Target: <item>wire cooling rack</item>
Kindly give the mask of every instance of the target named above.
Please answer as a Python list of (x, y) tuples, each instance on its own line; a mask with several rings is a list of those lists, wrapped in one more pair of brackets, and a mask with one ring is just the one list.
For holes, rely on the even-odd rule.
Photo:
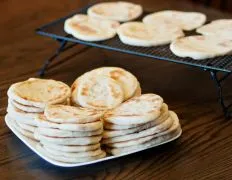
[[(54, 21), (43, 26), (37, 29), (36, 32), (41, 35), (49, 37), (56, 40), (60, 43), (60, 47), (56, 51), (45, 63), (43, 67), (40, 72), (40, 76), (43, 76), (47, 67), (51, 61), (55, 59), (62, 52), (77, 44), (81, 44), (93, 47), (102, 48), (107, 50), (111, 50), (130, 54), (144, 57), (153, 58), (154, 60), (158, 60), (167, 61), (179, 64), (183, 64), (188, 65), (193, 67), (197, 67), (209, 72), (213, 81), (214, 81), (218, 91), (218, 99), (222, 107), (222, 109), (226, 117), (230, 117), (231, 113), (232, 112), (228, 110), (232, 107), (232, 104), (226, 105), (223, 95), (222, 91), (222, 87), (223, 81), (227, 79), (232, 73), (232, 55), (221, 56), (219, 57), (202, 60), (195, 60), (191, 58), (183, 58), (175, 56), (170, 50), (168, 45), (159, 46), (153, 47), (142, 47), (130, 46), (122, 43), (117, 36), (111, 39), (105, 41), (97, 42), (88, 42), (77, 39), (72, 36), (67, 34), (64, 30), (64, 23), (66, 19), (72, 16), (77, 13), (86, 14), (89, 5), (81, 10), (74, 12), (67, 16)], [(198, 34), (194, 31), (189, 32), (185, 32), (186, 35), (191, 35)], [(140, 20), (148, 13), (144, 13), (138, 20)], [(218, 74), (218, 72), (222, 72), (224, 76), (220, 77)], [(71, 45), (67, 46), (68, 43), (71, 43)]]

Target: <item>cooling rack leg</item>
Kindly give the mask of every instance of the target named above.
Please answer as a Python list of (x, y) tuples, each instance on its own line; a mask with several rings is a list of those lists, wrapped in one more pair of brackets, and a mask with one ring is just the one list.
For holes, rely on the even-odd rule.
[(48, 66), (63, 50), (67, 43), (67, 41), (65, 40), (61, 41), (59, 41), (60, 45), (60, 46), (52, 56), (48, 59), (46, 61), (41, 69), (40, 68), (39, 75), (41, 77), (43, 77)]
[(210, 71), (210, 74), (213, 81), (214, 81), (217, 88), (218, 99), (220, 103), (224, 114), (226, 118), (231, 118), (231, 113), (230, 109), (232, 106), (232, 104), (228, 105), (226, 105), (224, 100), (225, 100), (223, 96), (222, 85), (223, 81), (228, 78), (231, 73), (228, 73), (224, 75), (221, 79), (219, 79), (217, 73), (219, 72), (215, 71)]

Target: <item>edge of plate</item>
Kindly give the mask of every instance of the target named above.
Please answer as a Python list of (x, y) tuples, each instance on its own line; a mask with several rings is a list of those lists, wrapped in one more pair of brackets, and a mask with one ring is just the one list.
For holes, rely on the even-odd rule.
[(11, 120), (8, 119), (6, 114), (5, 119), (6, 124), (11, 131), (26, 145), (34, 152), (43, 159), (52, 164), (57, 166), (64, 167), (78, 167), (93, 164), (121, 157), (139, 152), (145, 150), (153, 148), (164, 144), (168, 143), (177, 139), (181, 136), (182, 132), (182, 129), (179, 134), (172, 138), (167, 141), (166, 141), (150, 147), (144, 148), (134, 151), (130, 152), (115, 156), (107, 156), (104, 158), (92, 161), (80, 163), (65, 163), (53, 160), (45, 155), (35, 147), (38, 142), (35, 141), (20, 134), (11, 124)]

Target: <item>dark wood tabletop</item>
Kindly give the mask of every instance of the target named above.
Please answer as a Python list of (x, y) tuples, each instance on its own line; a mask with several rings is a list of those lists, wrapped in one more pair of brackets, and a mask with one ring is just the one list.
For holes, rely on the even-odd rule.
[[(199, 179), (232, 179), (232, 119), (226, 120), (223, 115), (219, 104), (216, 98), (216, 89), (208, 73), (198, 68), (145, 58), (94, 48), (89, 48), (83, 51), (85, 47), (81, 45), (63, 53), (49, 68), (46, 78), (50, 78), (63, 81), (70, 85), (81, 74), (91, 69), (102, 66), (119, 66), (127, 69), (136, 75), (140, 81), (144, 93), (149, 92), (160, 94), (172, 110), (176, 111), (179, 116), (183, 131), (181, 138), (172, 143), (121, 158), (79, 168), (60, 168), (46, 162), (28, 148), (8, 129), (4, 121), (4, 117), (6, 113), (7, 99), (6, 91), (12, 83), (34, 77), (46, 58), (50, 56), (58, 46), (57, 42), (51, 39), (36, 35), (34, 30), (39, 26), (66, 15), (75, 10), (86, 5), (88, 1), (41, 0), (37, 1), (24, 0), (20, 1), (12, 0), (0, 1), (0, 10), (1, 14), (0, 23), (0, 114), (0, 179), (78, 179), (142, 179), (162, 179), (166, 180)], [(144, 8), (150, 11), (166, 9), (192, 10), (206, 13), (211, 18), (221, 18), (232, 17), (228, 14), (222, 13), (216, 10), (204, 8), (186, 1), (156, 0), (137, 0), (136, 2), (143, 4)], [(232, 101), (232, 77), (225, 82), (224, 92), (227, 99)]]

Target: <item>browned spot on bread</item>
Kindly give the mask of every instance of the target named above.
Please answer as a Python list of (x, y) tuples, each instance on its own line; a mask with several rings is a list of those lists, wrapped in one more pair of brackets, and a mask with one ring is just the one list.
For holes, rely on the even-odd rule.
[(82, 31), (86, 33), (87, 34), (95, 34), (98, 32), (96, 31), (92, 28), (85, 25), (75, 24), (73, 24), (73, 26)]
[(122, 76), (124, 75), (124, 72), (120, 70), (115, 70), (110, 72), (110, 77), (115, 80), (117, 80)]
[(82, 90), (81, 95), (86, 96), (88, 96), (89, 92), (88, 94), (88, 88), (86, 87), (85, 86)]

